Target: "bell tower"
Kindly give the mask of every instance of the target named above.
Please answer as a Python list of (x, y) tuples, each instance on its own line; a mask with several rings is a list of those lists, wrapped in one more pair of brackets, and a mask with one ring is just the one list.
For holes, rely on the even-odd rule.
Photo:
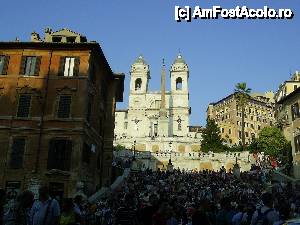
[(172, 120), (171, 130), (173, 135), (180, 136), (187, 136), (189, 129), (189, 117), (190, 113), (189, 100), (189, 91), (188, 87), (189, 71), (187, 64), (180, 53), (179, 53), (171, 66), (170, 72), (171, 84), (171, 94), (170, 99), (171, 99), (170, 103), (172, 111), (171, 114), (172, 118), (169, 119)]
[(171, 92), (174, 93), (178, 93), (187, 94), (188, 92), (188, 85), (189, 71), (188, 66), (180, 53), (179, 53), (171, 67), (170, 73), (171, 81)]
[(144, 59), (142, 55), (140, 55), (135, 61), (132, 65), (131, 68), (130, 72), (131, 76), (130, 87), (130, 94), (143, 94), (147, 93), (148, 89), (148, 85), (150, 77), (150, 73), (149, 66)]
[(150, 71), (149, 66), (144, 59), (143, 56), (139, 56), (134, 62), (131, 67), (130, 72), (130, 90), (129, 97), (128, 120), (128, 130), (129, 130), (128, 134), (133, 137), (143, 137), (148, 135), (148, 130), (145, 129), (145, 127), (149, 127), (147, 119), (143, 116), (147, 107), (146, 98), (148, 90), (148, 86), (150, 77)]

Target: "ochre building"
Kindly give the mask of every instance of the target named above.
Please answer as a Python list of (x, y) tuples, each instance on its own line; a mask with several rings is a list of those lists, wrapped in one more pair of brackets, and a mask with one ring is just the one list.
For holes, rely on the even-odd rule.
[(21, 42), (17, 40), (12, 42), (0, 42), (0, 175), (0, 187), (15, 191), (29, 189), (36, 192), (39, 186), (44, 184), (49, 185), (52, 194), (57, 196), (72, 197), (80, 189), (87, 195), (93, 193), (98, 187), (110, 183), (115, 112), (116, 101), (122, 101), (124, 75), (113, 73), (98, 43), (94, 42), (88, 42), (85, 36), (66, 29), (54, 32), (50, 29), (45, 29), (45, 36), (42, 40), (36, 32), (32, 33), (30, 42)]
[[(242, 139), (242, 127), (241, 129), (242, 121), (242, 113), (241, 109), (238, 105), (237, 99), (234, 93), (217, 102), (209, 104), (207, 111), (207, 116), (210, 118), (215, 120), (219, 127), (221, 132), (221, 136), (225, 141), (229, 145), (241, 145)], [(253, 93), (250, 98), (245, 108), (245, 143), (250, 144), (253, 138), (258, 136), (261, 129), (267, 126), (271, 126), (275, 124), (274, 109), (274, 96), (273, 92), (268, 92), (264, 94)]]
[(277, 98), (276, 99), (276, 114), (275, 114), (277, 121), (279, 127), (281, 128), (286, 139), (291, 142), (293, 159), (293, 174), (295, 178), (300, 178), (300, 113), (299, 109), (300, 99), (300, 76), (299, 72), (295, 72), (291, 79), (286, 81), (280, 85), (276, 94)]
[(297, 70), (291, 77), (290, 79), (285, 81), (281, 84), (280, 85), (276, 93), (275, 94), (275, 101), (277, 102), (279, 101), (286, 96), (293, 92), (299, 87), (300, 87), (300, 74)]

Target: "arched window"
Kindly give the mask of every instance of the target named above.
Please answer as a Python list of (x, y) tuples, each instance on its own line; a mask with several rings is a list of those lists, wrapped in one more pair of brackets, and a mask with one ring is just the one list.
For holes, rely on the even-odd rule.
[(182, 121), (180, 117), (179, 116), (177, 120), (178, 126), (178, 131), (181, 131), (182, 129), (181, 123)]
[(181, 131), (182, 129), (181, 123), (178, 123), (178, 131)]
[(135, 81), (135, 90), (141, 90), (142, 82), (141, 78), (137, 78)]
[(176, 80), (176, 90), (182, 90), (182, 78), (180, 77), (179, 76)]

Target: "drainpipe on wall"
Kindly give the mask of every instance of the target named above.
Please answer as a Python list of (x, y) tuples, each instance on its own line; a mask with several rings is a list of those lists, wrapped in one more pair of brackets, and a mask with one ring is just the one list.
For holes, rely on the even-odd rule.
[(38, 173), (39, 167), (39, 162), (41, 150), (41, 145), (42, 133), (44, 121), (44, 116), (46, 108), (47, 99), (48, 93), (48, 86), (49, 82), (50, 70), (52, 62), (52, 58), (53, 50), (51, 50), (50, 54), (50, 58), (49, 63), (47, 76), (46, 80), (45, 93), (44, 98), (42, 104), (41, 121), (40, 119), (39, 130), (38, 147), (36, 157), (34, 173)]

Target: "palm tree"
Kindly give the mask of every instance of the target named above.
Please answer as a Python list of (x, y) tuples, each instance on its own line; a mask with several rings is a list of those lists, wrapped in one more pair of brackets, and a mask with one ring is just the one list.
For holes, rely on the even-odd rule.
[(242, 111), (242, 121), (241, 126), (242, 132), (241, 130), (242, 140), (242, 149), (244, 152), (245, 148), (245, 126), (244, 122), (245, 118), (245, 107), (250, 98), (251, 89), (247, 87), (247, 84), (243, 82), (244, 83), (237, 83), (235, 86), (235, 96), (237, 100), (238, 106)]

